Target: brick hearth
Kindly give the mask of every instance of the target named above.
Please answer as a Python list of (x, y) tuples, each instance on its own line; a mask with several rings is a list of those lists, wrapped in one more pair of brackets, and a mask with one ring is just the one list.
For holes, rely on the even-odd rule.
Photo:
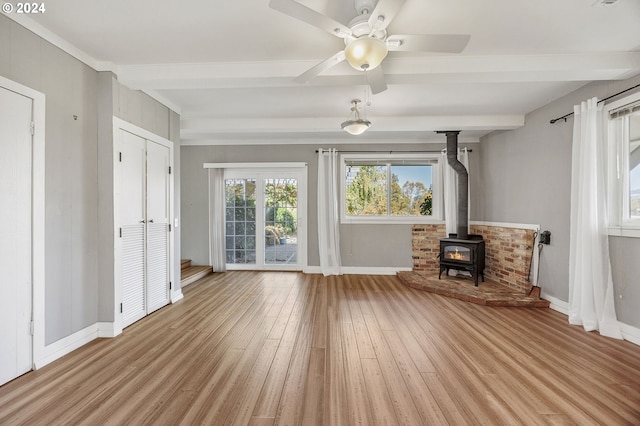
[(472, 279), (467, 277), (456, 277), (448, 276), (438, 280), (438, 275), (421, 272), (399, 272), (398, 276), (402, 283), (408, 287), (462, 300), (472, 303), (493, 306), (528, 307), (538, 307), (549, 308), (550, 302), (539, 298), (537, 293), (523, 293), (488, 279), (476, 288)]
[(534, 230), (527, 229), (480, 225), (470, 225), (470, 233), (482, 235), (486, 245), (486, 264), (485, 273), (486, 281), (474, 288), (472, 278), (444, 276), (438, 281), (440, 239), (446, 236), (445, 225), (414, 225), (412, 229), (412, 246), (413, 272), (399, 272), (399, 277), (405, 285), (414, 288), (424, 290), (475, 303), (498, 306), (515, 306), (548, 307), (550, 302), (539, 299), (539, 295), (528, 281), (531, 258), (534, 241)]

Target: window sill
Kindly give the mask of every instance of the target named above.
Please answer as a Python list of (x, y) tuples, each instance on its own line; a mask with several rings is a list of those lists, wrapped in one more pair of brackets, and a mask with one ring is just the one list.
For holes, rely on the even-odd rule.
[(342, 217), (340, 221), (341, 224), (385, 224), (389, 225), (408, 224), (445, 224), (443, 220), (435, 218), (409, 217), (383, 218), (374, 217), (370, 218), (359, 217), (355, 218), (351, 217)]
[(608, 236), (626, 237), (635, 238), (640, 238), (640, 227), (608, 227)]

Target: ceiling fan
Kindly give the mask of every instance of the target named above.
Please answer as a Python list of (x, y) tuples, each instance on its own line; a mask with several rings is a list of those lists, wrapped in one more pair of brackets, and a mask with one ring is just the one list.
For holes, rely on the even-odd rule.
[(298, 76), (295, 81), (301, 83), (306, 83), (321, 73), (346, 59), (353, 68), (367, 72), (367, 79), (373, 94), (384, 91), (387, 87), (384, 74), (380, 66), (389, 51), (418, 51), (444, 53), (460, 53), (468, 43), (471, 36), (455, 34), (405, 35), (388, 35), (387, 27), (407, 0), (354, 0), (354, 5), (358, 15), (345, 26), (335, 20), (293, 0), (270, 0), (270, 8), (310, 24), (344, 40), (345, 48)]

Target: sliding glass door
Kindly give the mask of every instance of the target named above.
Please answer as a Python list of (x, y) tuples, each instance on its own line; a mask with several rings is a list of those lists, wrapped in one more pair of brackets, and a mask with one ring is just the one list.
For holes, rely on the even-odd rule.
[(306, 169), (271, 170), (252, 170), (242, 169), (225, 169), (225, 244), (227, 269), (248, 269), (301, 270), (303, 266), (303, 259), (306, 255), (306, 243), (304, 221), (306, 198)]

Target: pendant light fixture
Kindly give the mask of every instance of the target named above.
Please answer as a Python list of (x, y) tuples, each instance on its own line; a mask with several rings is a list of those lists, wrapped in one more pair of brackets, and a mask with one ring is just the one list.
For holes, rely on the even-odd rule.
[(363, 133), (371, 126), (371, 122), (360, 117), (360, 112), (358, 104), (362, 101), (359, 99), (354, 99), (350, 102), (354, 105), (351, 108), (351, 112), (348, 117), (346, 121), (341, 124), (341, 128), (349, 133), (353, 135), (359, 135)]

